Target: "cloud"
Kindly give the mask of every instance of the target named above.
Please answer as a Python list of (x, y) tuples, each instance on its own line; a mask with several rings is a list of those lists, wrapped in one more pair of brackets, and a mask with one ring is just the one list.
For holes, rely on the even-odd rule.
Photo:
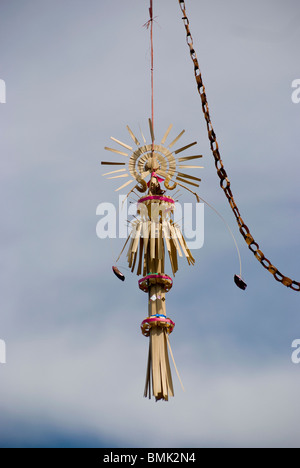
[[(24, 436), (28, 443), (39, 445), (44, 442), (45, 422), (54, 434), (71, 434), (92, 435), (100, 443), (103, 436), (117, 445), (157, 447), (250, 446), (298, 446), (299, 419), (296, 411), (298, 371), (289, 361), (263, 360), (254, 365), (247, 360), (243, 348), (228, 348), (218, 339), (213, 346), (206, 346), (205, 340), (197, 352), (186, 344), (174, 350), (176, 356), (184, 354), (178, 361), (186, 392), (182, 392), (175, 375), (176, 398), (168, 403), (155, 403), (144, 400), (142, 396), (148, 342), (140, 335), (129, 330), (128, 326), (123, 331), (115, 326), (119, 323), (114, 318), (99, 331), (97, 341), (93, 332), (89, 336), (87, 328), (72, 328), (56, 334), (52, 333), (27, 341), (10, 344), (7, 366), (1, 368), (2, 377), (0, 406), (4, 414), (15, 420), (16, 430), (28, 421), (33, 427), (32, 437)], [(41, 426), (41, 435), (37, 430)], [(114, 333), (108, 332), (113, 327)]]
[[(166, 405), (142, 399), (148, 342), (139, 333), (139, 325), (147, 313), (147, 298), (137, 289), (137, 277), (126, 272), (126, 283), (117, 282), (110, 269), (124, 242), (96, 238), (96, 207), (103, 201), (119, 202), (114, 186), (101, 176), (101, 162), (111, 135), (128, 143), (127, 123), (138, 133), (140, 123), (145, 135), (150, 110), (149, 35), (142, 27), (149, 14), (143, 2), (65, 0), (46, 2), (29, 1), (15, 9), (13, 1), (0, 6), (1, 77), (7, 84), (7, 104), (0, 105), (1, 201), (0, 338), (7, 342), (7, 364), (0, 366), (0, 413), (3, 423), (0, 439), (5, 445), (66, 444), (110, 444), (114, 446), (278, 446), (298, 446), (299, 416), (297, 409), (298, 368), (290, 363), (290, 345), (297, 337), (298, 295), (276, 283), (247, 250), (219, 184), (210, 150), (178, 5), (168, 0), (157, 6), (158, 24), (155, 31), (155, 132), (158, 140), (172, 121), (176, 135), (185, 127), (186, 144), (197, 138), (205, 169), (199, 194), (221, 212), (238, 238), (248, 289), (245, 295), (232, 284), (238, 265), (233, 243), (218, 217), (205, 210), (205, 246), (195, 254), (197, 264), (193, 270), (183, 263), (167, 298), (167, 314), (177, 322), (171, 344), (187, 390), (183, 395), (177, 383), (175, 399)], [(191, 26), (206, 88), (211, 114), (225, 164), (241, 214), (265, 253), (283, 273), (297, 279), (299, 239), (298, 194), (299, 105), (291, 103), (291, 82), (298, 77), (297, 27), (289, 38), (257, 42), (250, 31), (281, 31), (298, 13), (298, 2), (274, 3), (270, 1), (247, 3), (216, 0), (202, 7), (198, 1), (189, 5)]]

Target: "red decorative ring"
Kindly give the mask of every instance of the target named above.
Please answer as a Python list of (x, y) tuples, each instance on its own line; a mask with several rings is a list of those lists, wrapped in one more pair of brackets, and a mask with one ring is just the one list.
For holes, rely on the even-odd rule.
[(155, 284), (159, 284), (163, 286), (165, 292), (169, 292), (173, 285), (173, 281), (172, 278), (167, 275), (157, 274), (150, 274), (138, 280), (139, 288), (146, 293), (150, 292), (149, 291), (149, 286)]
[(175, 200), (169, 197), (162, 196), (156, 195), (151, 195), (153, 196), (149, 196), (141, 198), (138, 202), (139, 203), (143, 203), (145, 202), (154, 200), (155, 201), (160, 201), (175, 204)]
[(141, 331), (144, 336), (148, 337), (150, 336), (150, 332), (152, 327), (159, 327), (165, 329), (168, 334), (170, 334), (174, 331), (175, 323), (169, 318), (165, 317), (156, 318), (158, 317), (148, 317), (148, 318), (144, 320), (141, 324)]

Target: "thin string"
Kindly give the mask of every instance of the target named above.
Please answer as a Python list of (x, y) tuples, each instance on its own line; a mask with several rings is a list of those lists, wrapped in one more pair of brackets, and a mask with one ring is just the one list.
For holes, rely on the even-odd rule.
[(150, 0), (150, 4), (149, 11), (150, 18), (144, 25), (148, 30), (150, 27), (150, 34), (151, 56), (151, 112), (152, 130), (151, 134), (152, 140), (152, 158), (154, 154), (154, 56), (153, 35), (153, 25), (154, 21), (153, 10), (153, 0)]
[(231, 236), (234, 242), (238, 256), (239, 260), (240, 271), (240, 275), (242, 278), (242, 262), (240, 253), (238, 245), (234, 235), (231, 229), (223, 216), (210, 204), (201, 197), (199, 197), (206, 205), (218, 215), (225, 225)]
[[(153, 35), (153, 0), (150, 0), (150, 6), (149, 10), (150, 16), (150, 31), (151, 51), (151, 113), (152, 121), (153, 135), (154, 133), (154, 56)], [(154, 141), (152, 138), (152, 155), (154, 152)]]
[(176, 365), (173, 353), (171, 347), (169, 337), (166, 331), (165, 330), (165, 334), (170, 353), (175, 369), (177, 376), (181, 385), (183, 391), (185, 391), (182, 381), (180, 377), (179, 372)]
[(239, 260), (240, 271), (240, 275), (242, 278), (242, 262), (240, 253), (238, 245), (234, 235), (231, 229), (226, 221), (222, 215), (211, 205), (205, 200), (199, 196), (196, 192), (194, 192), (188, 188), (178, 182), (177, 183), (177, 184), (191, 193), (195, 195), (196, 198), (198, 203), (200, 203), (200, 199), (219, 216), (225, 225), (231, 236), (234, 242), (238, 256)]

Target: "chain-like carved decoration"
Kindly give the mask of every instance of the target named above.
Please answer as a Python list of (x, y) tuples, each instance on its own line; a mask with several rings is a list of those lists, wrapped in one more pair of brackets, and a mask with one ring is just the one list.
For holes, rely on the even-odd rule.
[(196, 53), (194, 48), (193, 41), (186, 12), (185, 0), (179, 0), (179, 4), (183, 15), (183, 19), (187, 36), (187, 43), (189, 47), (192, 60), (194, 65), (194, 69), (197, 86), (201, 99), (204, 116), (206, 121), (211, 150), (215, 160), (215, 164), (220, 181), (220, 185), (224, 192), (227, 198), (238, 224), (240, 232), (245, 240), (248, 246), (262, 266), (274, 276), (275, 280), (292, 289), (299, 292), (300, 290), (300, 283), (293, 280), (285, 276), (268, 260), (260, 249), (258, 243), (256, 242), (251, 234), (249, 229), (243, 220), (234, 199), (227, 173), (225, 169), (220, 155), (218, 142), (211, 121), (206, 94)]

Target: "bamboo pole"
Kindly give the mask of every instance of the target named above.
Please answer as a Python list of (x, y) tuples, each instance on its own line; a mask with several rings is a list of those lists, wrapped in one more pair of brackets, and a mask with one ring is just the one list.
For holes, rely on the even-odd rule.
[[(174, 396), (174, 392), (170, 365), (168, 351), (166, 329), (159, 326), (153, 326), (150, 330), (148, 360), (144, 396), (151, 398), (151, 386), (152, 392), (157, 401), (162, 400), (168, 401), (169, 396)], [(150, 219), (151, 227), (149, 234), (151, 239), (147, 244), (147, 250), (145, 250), (147, 275), (152, 274), (165, 274), (165, 269), (163, 235), (162, 225), (163, 221), (162, 216), (157, 219)], [(166, 317), (165, 294), (163, 285), (159, 284), (150, 284), (148, 290), (148, 316), (152, 317), (157, 315)], [(149, 195), (153, 194), (152, 190), (159, 185), (156, 178), (152, 177), (150, 182)], [(156, 229), (153, 227), (156, 221)], [(155, 237), (158, 231), (158, 238)], [(151, 209), (149, 212), (151, 217)]]

